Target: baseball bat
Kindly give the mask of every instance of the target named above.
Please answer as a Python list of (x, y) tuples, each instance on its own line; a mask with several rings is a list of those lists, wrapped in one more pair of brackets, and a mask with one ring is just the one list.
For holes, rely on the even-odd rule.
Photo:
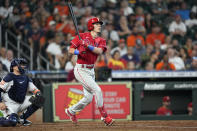
[(77, 21), (75, 15), (73, 11), (72, 4), (70, 0), (67, 0), (68, 5), (71, 16), (75, 27), (75, 29), (80, 40), (81, 40), (81, 38), (79, 34), (78, 26)]

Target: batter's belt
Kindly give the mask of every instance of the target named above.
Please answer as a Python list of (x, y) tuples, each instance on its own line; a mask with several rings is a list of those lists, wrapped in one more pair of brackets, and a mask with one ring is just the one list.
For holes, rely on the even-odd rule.
[(76, 64), (76, 66), (82, 68), (86, 68), (90, 69), (94, 68), (94, 64)]

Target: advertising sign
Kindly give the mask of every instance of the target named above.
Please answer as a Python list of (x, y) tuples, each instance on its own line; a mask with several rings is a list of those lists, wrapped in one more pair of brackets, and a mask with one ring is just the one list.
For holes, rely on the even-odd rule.
[[(112, 118), (117, 119), (127, 119), (131, 120), (132, 118), (131, 113), (132, 115), (132, 102), (131, 97), (132, 99), (131, 83), (125, 82), (112, 83), (114, 82), (110, 83), (99, 83), (100, 88), (101, 87), (103, 94), (104, 105), (107, 112)], [(65, 109), (75, 104), (83, 98), (83, 88), (81, 84), (79, 83), (74, 83), (76, 84), (70, 83), (56, 83), (54, 84), (53, 85), (52, 91), (53, 97), (53, 107), (54, 121), (64, 121), (69, 119), (69, 118), (65, 113)], [(95, 99), (93, 99), (93, 101), (88, 105), (80, 112), (77, 112), (77, 118), (83, 120), (100, 119), (100, 114), (96, 104)]]

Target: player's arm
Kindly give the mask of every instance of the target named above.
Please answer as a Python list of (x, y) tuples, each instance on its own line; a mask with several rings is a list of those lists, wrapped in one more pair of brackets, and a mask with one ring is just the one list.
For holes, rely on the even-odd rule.
[(28, 87), (28, 91), (32, 92), (34, 94), (40, 93), (40, 90), (34, 85), (32, 81), (30, 81)]
[(70, 47), (68, 52), (73, 55), (79, 55), (79, 50), (78, 50), (74, 48)]
[(94, 53), (99, 55), (103, 53), (103, 49), (98, 47), (95, 47), (91, 45), (89, 45), (88, 48)]
[(99, 43), (98, 47), (93, 46), (93, 45), (88, 44), (90, 43), (85, 43), (84, 41), (84, 46), (86, 47), (94, 53), (100, 55), (104, 52), (106, 51), (106, 45), (105, 47), (106, 43), (105, 40), (101, 40), (99, 37), (97, 40), (96, 38), (96, 43)]
[(28, 91), (31, 91), (34, 95), (33, 94), (29, 100), (32, 104), (40, 108), (42, 107), (45, 101), (45, 99), (42, 95), (40, 90), (35, 86), (31, 80), (30, 79), (29, 84)]

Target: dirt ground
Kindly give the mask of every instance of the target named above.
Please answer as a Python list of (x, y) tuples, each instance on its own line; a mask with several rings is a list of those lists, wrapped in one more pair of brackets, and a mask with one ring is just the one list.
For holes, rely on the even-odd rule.
[(73, 125), (71, 122), (53, 123), (34, 123), (30, 126), (26, 127), (22, 126), (12, 127), (0, 127), (0, 131), (197, 131), (197, 121), (191, 120), (179, 120), (175, 121), (169, 120), (171, 121), (115, 121), (115, 122), (112, 126), (108, 127), (103, 124), (102, 122), (95, 121), (87, 122), (89, 121), (83, 122), (80, 121), (77, 125)]

